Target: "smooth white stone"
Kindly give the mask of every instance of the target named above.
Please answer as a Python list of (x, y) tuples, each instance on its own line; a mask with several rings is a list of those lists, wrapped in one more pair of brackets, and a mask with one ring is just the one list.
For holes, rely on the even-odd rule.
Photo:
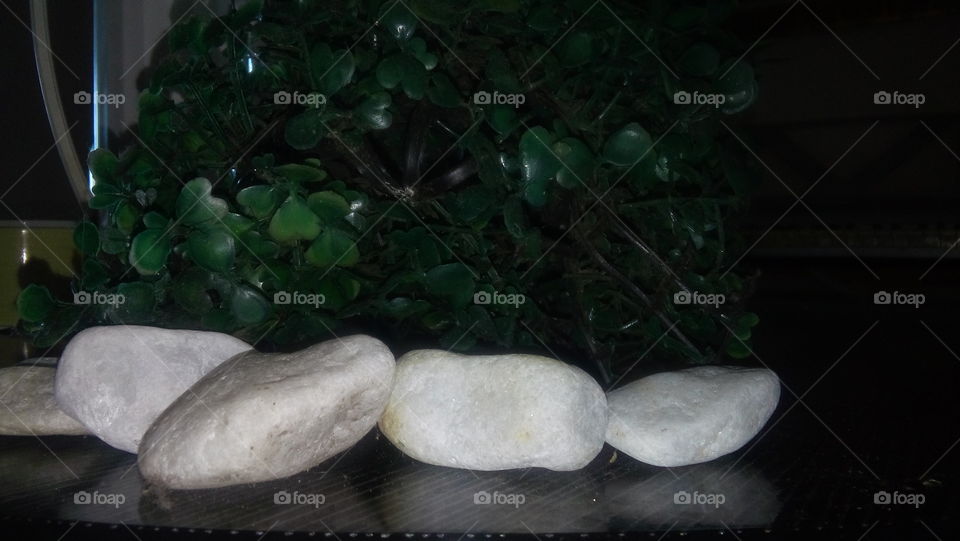
[(672, 467), (706, 462), (737, 450), (755, 436), (765, 424), (777, 406), (780, 394), (780, 382), (771, 370), (710, 366), (651, 375), (608, 393), (607, 398), (610, 410), (606, 441), (615, 448), (638, 460), (652, 465)]
[(140, 447), (139, 464), (143, 476), (154, 484), (176, 489), (211, 488), (277, 479), (304, 471), (351, 447), (375, 426), (387, 402), (394, 379), (395, 361), (388, 347), (374, 337), (355, 335), (318, 344), (298, 352), (286, 354), (243, 353), (231, 359), (205, 376), (166, 410), (145, 435)]
[(229, 335), (212, 332), (164, 329), (151, 327), (118, 325), (89, 328), (77, 334), (67, 345), (61, 358), (56, 377), (55, 390), (57, 403), (69, 415), (83, 423), (91, 432), (118, 449), (135, 453), (144, 433), (160, 413), (202, 376), (232, 356), (251, 349), (250, 345)]
[(507, 355), (467, 356), (436, 350), (418, 350), (406, 354), (398, 360), (396, 383), (380, 425), (381, 432), (403, 452), (420, 461), (436, 465), (481, 470), (498, 470), (529, 467), (540, 467), (561, 471), (578, 469), (589, 463), (602, 450), (607, 417), (606, 401), (602, 389), (590, 376), (581, 370), (557, 360), (539, 356), (512, 354)]
[(82, 435), (90, 433), (81, 423), (64, 413), (57, 405), (54, 395), (54, 381), (56, 370), (50, 367), (40, 366), (14, 366), (0, 369), (0, 435)]

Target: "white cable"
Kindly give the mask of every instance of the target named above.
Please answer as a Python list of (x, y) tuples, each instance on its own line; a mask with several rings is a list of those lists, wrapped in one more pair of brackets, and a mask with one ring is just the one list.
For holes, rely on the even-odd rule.
[(85, 203), (90, 197), (87, 177), (84, 166), (79, 158), (71, 136), (60, 137), (68, 130), (68, 124), (65, 117), (56, 76), (52, 53), (49, 47), (50, 42), (46, 0), (30, 0), (31, 22), (34, 38), (34, 50), (43, 99), (54, 138), (58, 140), (56, 144), (58, 152), (67, 174), (70, 185), (79, 203)]

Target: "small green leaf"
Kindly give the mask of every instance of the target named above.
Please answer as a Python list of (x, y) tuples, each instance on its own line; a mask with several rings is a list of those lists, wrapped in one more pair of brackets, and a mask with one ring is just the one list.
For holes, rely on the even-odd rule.
[(192, 315), (202, 315), (210, 311), (213, 307), (213, 303), (208, 292), (210, 285), (210, 274), (206, 271), (197, 267), (191, 267), (180, 274), (175, 281), (171, 289), (173, 298), (178, 305)]
[(255, 223), (248, 218), (239, 214), (233, 213), (228, 213), (222, 220), (222, 225), (226, 227), (234, 236), (239, 236), (254, 227)]
[(151, 211), (143, 216), (142, 221), (146, 228), (161, 229), (166, 229), (170, 222), (169, 218), (155, 211)]
[(21, 320), (32, 323), (43, 321), (55, 307), (55, 301), (47, 288), (36, 284), (29, 284), (19, 293), (16, 303), (19, 316)]
[(298, 183), (322, 181), (327, 177), (327, 173), (321, 169), (307, 165), (293, 164), (287, 164), (281, 166), (275, 167), (274, 171), (292, 182)]
[(235, 241), (233, 235), (222, 229), (215, 229), (207, 231), (193, 231), (189, 236), (187, 242), (187, 252), (190, 259), (200, 266), (210, 271), (223, 273), (233, 267), (235, 256)]
[(376, 77), (379, 84), (386, 89), (393, 89), (399, 84), (403, 78), (403, 72), (400, 65), (402, 56), (398, 55), (394, 55), (385, 58), (380, 62), (376, 70)]
[(523, 238), (526, 228), (526, 221), (521, 200), (519, 196), (515, 195), (510, 195), (505, 202), (503, 212), (505, 224), (508, 231), (513, 237), (518, 239)]
[(363, 124), (370, 129), (381, 130), (389, 128), (392, 124), (393, 117), (391, 113), (387, 110), (392, 101), (390, 95), (385, 92), (379, 92), (372, 95), (364, 101), (355, 109), (354, 113)]
[(271, 219), (268, 230), (272, 238), (282, 243), (288, 243), (300, 240), (312, 240), (319, 235), (321, 228), (319, 218), (309, 208), (301, 196), (291, 195), (280, 207)]
[(276, 191), (273, 187), (264, 185), (258, 185), (245, 188), (238, 193), (236, 197), (238, 202), (243, 208), (245, 213), (250, 216), (257, 219), (263, 219), (271, 216), (279, 203), (279, 199)]
[(99, 261), (93, 257), (89, 257), (84, 260), (81, 271), (81, 288), (85, 291), (90, 291), (99, 289), (108, 282), (110, 278), (108, 273), (108, 269)]
[(546, 203), (548, 186), (548, 182), (556, 173), (560, 166), (550, 146), (553, 142), (553, 136), (545, 128), (538, 126), (528, 130), (522, 137), (519, 145), (522, 177), (524, 182), (523, 191), (525, 200), (532, 205), (538, 207), (542, 206)]
[(119, 284), (116, 291), (118, 298), (123, 301), (110, 309), (110, 316), (113, 321), (120, 324), (141, 323), (149, 322), (155, 316), (154, 311), (156, 304), (156, 298), (153, 286), (144, 282), (128, 282)]
[(630, 123), (610, 137), (605, 144), (603, 151), (603, 157), (608, 162), (620, 166), (629, 166), (643, 158), (645, 153), (650, 150), (653, 144), (652, 138), (646, 130), (637, 123)]
[(228, 213), (228, 206), (225, 201), (211, 195), (212, 186), (209, 180), (201, 177), (188, 182), (181, 191), (176, 202), (177, 215), (181, 218), (181, 223), (188, 226), (192, 226), (221, 218)]
[(563, 64), (567, 67), (575, 67), (583, 65), (590, 61), (593, 54), (593, 42), (590, 33), (582, 31), (578, 31), (570, 34), (562, 40), (557, 48), (557, 53)]
[(113, 184), (116, 180), (116, 175), (119, 168), (119, 160), (113, 153), (106, 149), (99, 148), (92, 151), (88, 157), (88, 167), (96, 183), (102, 183)]
[(285, 141), (293, 148), (299, 150), (309, 150), (316, 146), (326, 132), (322, 122), (322, 112), (318, 109), (310, 108), (287, 121), (285, 128)]
[(133, 239), (129, 255), (129, 261), (141, 275), (154, 275), (164, 267), (171, 250), (170, 240), (161, 229), (148, 229), (139, 234)]
[(322, 191), (311, 194), (307, 200), (307, 204), (312, 211), (319, 217), (322, 223), (327, 225), (332, 224), (342, 219), (351, 212), (350, 206), (344, 197), (332, 191)]
[(310, 57), (311, 68), (314, 79), (314, 86), (328, 99), (345, 86), (351, 81), (356, 67), (353, 55), (346, 49), (334, 51), (326, 44), (322, 43), (317, 45), (311, 50)]
[(239, 242), (240, 246), (245, 253), (250, 252), (256, 257), (270, 259), (277, 257), (279, 250), (279, 246), (275, 243), (265, 238), (258, 231), (249, 231), (241, 235)]
[(118, 207), (114, 215), (117, 228), (126, 234), (131, 234), (136, 226), (140, 219), (140, 213), (135, 206), (126, 201)]
[(741, 112), (754, 103), (758, 94), (758, 88), (753, 69), (751, 65), (745, 61), (741, 60), (731, 67), (726, 67), (727, 73), (718, 81), (717, 88), (719, 92), (725, 96), (725, 100), (720, 110), (726, 114), (735, 114)]
[(80, 252), (85, 255), (94, 255), (100, 250), (100, 240), (98, 227), (89, 221), (81, 221), (74, 230), (73, 236), (74, 244)]
[(750, 357), (752, 354), (749, 348), (744, 343), (735, 339), (728, 342), (726, 348), (726, 353), (731, 357), (735, 359), (744, 359)]
[(589, 183), (592, 178), (596, 163), (592, 152), (583, 142), (574, 138), (566, 138), (553, 145), (553, 150), (562, 165), (556, 175), (557, 182), (565, 188), (572, 189)]
[(402, 42), (411, 38), (417, 26), (418, 22), (416, 16), (409, 10), (404, 2), (384, 3), (386, 8), (379, 18), (378, 23), (383, 27), (396, 39)]
[(241, 325), (253, 325), (261, 322), (267, 319), (271, 312), (271, 306), (263, 296), (253, 289), (247, 286), (237, 286), (230, 299), (230, 313)]
[(404, 92), (408, 97), (414, 100), (419, 100), (423, 98), (426, 90), (428, 73), (424, 65), (419, 61), (413, 57), (408, 55), (403, 55), (397, 60), (400, 66), (401, 74), (401, 80)]
[(454, 308), (461, 308), (467, 306), (472, 299), (475, 292), (475, 283), (472, 275), (467, 267), (460, 263), (452, 263), (435, 267), (426, 273), (424, 284), (426, 288), (431, 294), (448, 300)]
[(343, 267), (349, 267), (355, 265), (359, 260), (360, 256), (359, 251), (354, 241), (339, 229), (327, 229), (310, 247), (305, 254), (306, 260), (313, 265), (320, 267), (327, 267), (335, 265)]

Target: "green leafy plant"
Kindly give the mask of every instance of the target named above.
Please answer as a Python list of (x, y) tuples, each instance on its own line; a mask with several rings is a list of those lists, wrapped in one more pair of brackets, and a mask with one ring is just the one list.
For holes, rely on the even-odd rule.
[[(620, 373), (651, 347), (658, 357), (707, 362), (725, 354), (742, 358), (757, 318), (741, 308), (748, 283), (729, 268), (738, 243), (728, 224), (745, 203), (756, 175), (720, 123), (723, 117), (744, 110), (757, 96), (757, 82), (738, 42), (720, 30), (733, 2), (593, 2), (584, 0), (336, 1), (245, 2), (223, 17), (186, 16), (169, 34), (169, 51), (140, 97), (136, 142), (118, 156), (99, 149), (88, 158), (96, 183), (90, 207), (102, 213), (100, 225), (85, 220), (76, 230), (76, 245), (85, 256), (76, 290), (123, 294), (122, 305), (82, 305), (54, 300), (42, 287), (30, 286), (20, 294), (21, 328), (39, 345), (51, 345), (85, 326), (108, 323), (142, 323), (218, 330), (284, 348), (356, 329), (462, 351), (533, 347), (591, 360), (606, 379)], [(724, 294), (726, 303), (713, 306), (675, 303), (675, 293)], [(312, 303), (285, 302), (290, 293), (312, 294)], [(682, 96), (713, 96), (713, 102), (683, 102)]]

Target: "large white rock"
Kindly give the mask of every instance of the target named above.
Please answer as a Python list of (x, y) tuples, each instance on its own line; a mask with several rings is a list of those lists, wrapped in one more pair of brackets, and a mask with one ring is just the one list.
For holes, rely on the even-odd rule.
[(403, 452), (416, 459), (430, 464), (478, 470), (498, 470), (529, 467), (541, 467), (561, 471), (578, 469), (589, 463), (602, 450), (607, 419), (606, 401), (602, 390), (590, 376), (581, 370), (554, 359), (532, 355), (467, 356), (436, 350), (417, 350), (399, 358), (395, 386), (380, 424), (381, 431)]
[(310, 468), (353, 445), (375, 426), (387, 402), (394, 377), (395, 363), (393, 355), (383, 343), (369, 336), (355, 335), (318, 344), (296, 353), (284, 354), (243, 353), (231, 359), (205, 376), (166, 410), (145, 435), (140, 447), (139, 466), (144, 477), (155, 484), (177, 489), (211, 488), (276, 479), (292, 475)]
[(610, 413), (606, 442), (637, 460), (653, 465), (670, 467), (706, 462), (739, 449), (759, 432), (777, 406), (780, 393), (780, 382), (771, 370), (712, 366), (655, 374), (641, 379), (607, 394)]
[(250, 345), (229, 335), (212, 332), (164, 329), (151, 327), (118, 325), (89, 328), (77, 334), (67, 345), (61, 358), (56, 377), (55, 390), (57, 403), (69, 415), (83, 423), (91, 432), (118, 449), (135, 453), (144, 433), (160, 413), (202, 376), (232, 356), (251, 349)]
[(90, 433), (81, 423), (66, 414), (57, 406), (54, 396), (54, 381), (56, 370), (50, 367), (40, 366), (15, 366), (0, 369), (0, 435), (81, 435)]

